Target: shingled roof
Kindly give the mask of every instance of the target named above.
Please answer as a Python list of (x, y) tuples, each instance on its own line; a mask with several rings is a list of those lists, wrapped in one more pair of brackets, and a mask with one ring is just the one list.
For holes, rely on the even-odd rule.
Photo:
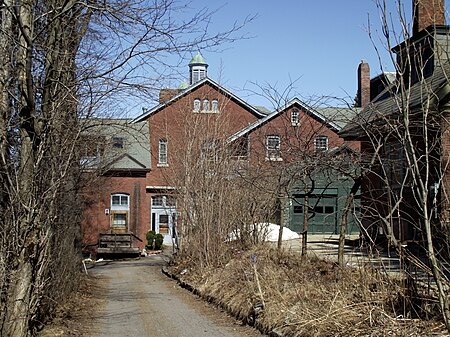
[(419, 111), (423, 108), (424, 104), (433, 104), (427, 108), (429, 110), (436, 109), (438, 104), (446, 97), (442, 89), (449, 84), (450, 66), (450, 62), (446, 62), (441, 66), (436, 66), (433, 74), (423, 81), (419, 81), (415, 83), (407, 90), (399, 90), (396, 83), (387, 88), (354, 118), (339, 132), (340, 136), (349, 139), (356, 139), (364, 136), (364, 127), (381, 119), (399, 114), (407, 107), (412, 111)]

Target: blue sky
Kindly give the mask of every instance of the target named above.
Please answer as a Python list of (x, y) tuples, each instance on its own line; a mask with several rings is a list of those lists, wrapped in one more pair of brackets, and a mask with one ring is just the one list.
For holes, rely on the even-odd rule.
[[(357, 89), (357, 67), (362, 59), (370, 64), (372, 77), (380, 73), (380, 62), (368, 32), (368, 18), (372, 29), (375, 43), (381, 52), (383, 69), (387, 71), (393, 70), (389, 57), (380, 39), (380, 16), (374, 0), (327, 0), (305, 1), (281, 0), (277, 1), (235, 0), (222, 1), (218, 0), (205, 1), (195, 0), (190, 5), (195, 8), (221, 9), (212, 18), (211, 30), (219, 31), (231, 26), (236, 21), (242, 21), (247, 16), (257, 15), (256, 19), (245, 27), (243, 32), (254, 38), (237, 41), (218, 52), (201, 51), (209, 66), (208, 75), (253, 105), (264, 105), (272, 109), (270, 100), (263, 97), (261, 87), (273, 87), (281, 96), (298, 97), (309, 104), (317, 104), (314, 98), (325, 96), (337, 97), (352, 101)], [(411, 23), (411, 0), (406, 0), (404, 10), (407, 21)], [(397, 1), (391, 0), (389, 10), (395, 22), (398, 16), (394, 4)], [(293, 81), (294, 85), (288, 94), (283, 94)]]

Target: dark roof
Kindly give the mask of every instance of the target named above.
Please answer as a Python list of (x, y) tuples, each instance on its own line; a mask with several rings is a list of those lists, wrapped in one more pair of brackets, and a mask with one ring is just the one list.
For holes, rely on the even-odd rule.
[(424, 81), (419, 81), (412, 85), (410, 89), (403, 91), (397, 89), (398, 85), (393, 85), (387, 88), (378, 96), (338, 133), (345, 138), (357, 138), (364, 135), (363, 126), (373, 123), (383, 117), (393, 116), (400, 113), (404, 107), (408, 106), (410, 110), (416, 111), (421, 110), (424, 102), (433, 102), (437, 103), (444, 97), (439, 97), (441, 89), (446, 85), (449, 84), (448, 75), (450, 75), (450, 63), (446, 62), (441, 66), (436, 66), (434, 73)]
[(133, 122), (141, 122), (145, 120), (150, 116), (160, 111), (166, 107), (170, 105), (182, 97), (185, 96), (197, 88), (205, 84), (208, 84), (215, 88), (244, 108), (251, 112), (254, 115), (259, 118), (263, 117), (266, 115), (260, 111), (240, 98), (229, 91), (214, 81), (209, 78), (205, 78), (180, 91), (180, 93), (168, 100), (158, 105), (151, 109), (145, 110), (144, 113), (134, 119)]

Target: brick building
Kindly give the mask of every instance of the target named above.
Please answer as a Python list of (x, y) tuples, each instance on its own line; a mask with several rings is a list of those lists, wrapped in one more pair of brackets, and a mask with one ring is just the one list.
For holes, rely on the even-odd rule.
[(365, 104), (361, 113), (341, 131), (340, 135), (348, 140), (360, 140), (362, 154), (368, 158), (378, 150), (379, 158), (362, 184), (362, 204), (365, 211), (363, 219), (368, 232), (374, 237), (380, 236), (403, 241), (421, 239), (424, 221), (431, 221), (436, 225), (443, 221), (448, 223), (449, 213), (447, 196), (450, 187), (448, 169), (449, 148), (448, 125), (450, 90), (448, 78), (450, 73), (449, 52), (449, 39), (450, 27), (445, 25), (444, 8), (444, 1), (425, 1), (413, 0), (413, 35), (392, 49), (396, 56), (397, 66), (400, 70), (393, 81), (391, 75), (379, 76), (371, 81), (367, 80), (368, 76), (363, 76), (365, 83), (372, 95), (363, 100)]
[(83, 210), (82, 232), (84, 246), (90, 251), (96, 251), (100, 233), (129, 234), (132, 246), (142, 249), (145, 243), (137, 238), (145, 239), (145, 234), (149, 229), (150, 198), (146, 192), (146, 177), (150, 169), (150, 152), (148, 148), (148, 127), (146, 123), (133, 123), (128, 119), (91, 119), (84, 121), (85, 129), (83, 146), (81, 156), (81, 163), (84, 168), (83, 178), (85, 182), (82, 192)]
[[(133, 138), (140, 141), (118, 148), (123, 152), (115, 154), (117, 158), (122, 158), (98, 174), (97, 183), (87, 190), (84, 227), (85, 243), (94, 245), (99, 234), (122, 231), (128, 232), (145, 241), (145, 233), (150, 230), (163, 234), (166, 244), (170, 245), (175, 234), (179, 213), (177, 195), (177, 190), (186, 178), (186, 165), (196, 165), (188, 160), (195, 149), (204, 154), (212, 151), (216, 144), (230, 144), (238, 142), (244, 147), (239, 156), (233, 156), (233, 160), (245, 162), (247, 167), (251, 165), (293, 163), (301, 161), (301, 153), (336, 156), (352, 155), (359, 150), (359, 142), (346, 142), (337, 134), (354, 110), (331, 108), (314, 109), (295, 98), (285, 106), (272, 113), (255, 108), (207, 76), (208, 65), (199, 53), (189, 64), (189, 84), (182, 84), (178, 89), (161, 89), (159, 105), (145, 111), (131, 122), (127, 121), (123, 126), (130, 127), (133, 137), (123, 137), (118, 133), (110, 137), (111, 141), (120, 137), (128, 142)], [(335, 178), (334, 185), (324, 183), (313, 192), (317, 202), (309, 216), (317, 215), (317, 232), (336, 232), (339, 205), (345, 191), (338, 192)], [(303, 203), (297, 194), (296, 205), (288, 201), (286, 214), (291, 213), (284, 219), (289, 225), (294, 218), (299, 223), (300, 216), (298, 204)], [(327, 206), (321, 205), (325, 195), (333, 195), (333, 211)], [(332, 225), (322, 226), (327, 216), (334, 219)], [(146, 243), (136, 239), (134, 244), (142, 249)], [(293, 228), (300, 231), (298, 223)], [(136, 151), (135, 146), (143, 151)]]
[[(354, 158), (359, 152), (359, 142), (346, 141), (338, 135), (339, 130), (354, 116), (354, 110), (345, 108), (312, 108), (295, 97), (282, 107), (229, 137), (229, 142), (245, 142), (248, 153), (245, 159), (249, 161), (251, 166), (261, 165), (273, 170), (273, 174), (282, 173), (288, 191), (284, 203), (282, 219), (284, 225), (298, 232), (303, 232), (305, 200), (308, 199), (308, 231), (312, 233), (337, 233), (342, 210), (347, 196), (353, 183), (352, 178), (341, 174), (344, 168), (339, 173), (338, 166), (348, 163), (354, 164)], [(349, 221), (348, 232), (358, 231), (355, 222)], [(305, 186), (309, 190), (305, 194)], [(303, 178), (301, 171), (305, 174)], [(284, 172), (280, 173), (283, 167)]]

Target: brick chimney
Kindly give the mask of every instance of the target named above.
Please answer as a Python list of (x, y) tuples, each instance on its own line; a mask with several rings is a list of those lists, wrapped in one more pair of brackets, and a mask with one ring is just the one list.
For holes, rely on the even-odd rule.
[(180, 91), (179, 89), (163, 88), (165, 89), (161, 89), (159, 95), (159, 102), (160, 104), (165, 102), (176, 96)]
[(370, 100), (370, 69), (369, 64), (362, 60), (358, 67), (358, 84), (357, 103), (358, 107), (365, 108), (369, 104)]
[(431, 25), (445, 25), (445, 11), (444, 0), (413, 0), (413, 34), (416, 34)]

